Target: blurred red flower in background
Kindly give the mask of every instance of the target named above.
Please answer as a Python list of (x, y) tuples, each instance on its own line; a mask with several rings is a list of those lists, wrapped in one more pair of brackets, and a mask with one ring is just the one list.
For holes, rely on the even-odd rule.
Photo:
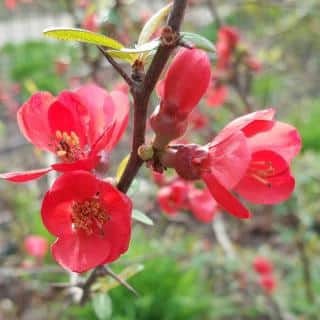
[(268, 293), (271, 294), (276, 289), (277, 283), (275, 277), (271, 274), (264, 274), (266, 275), (261, 275), (261, 276), (258, 281), (258, 282), (263, 289)]
[(42, 259), (46, 254), (48, 250), (48, 242), (44, 237), (36, 235), (28, 235), (24, 240), (24, 247), (26, 251), (29, 255), (33, 257)]
[(273, 265), (271, 261), (266, 258), (261, 256), (257, 256), (254, 260), (252, 266), (253, 264), (253, 268), (257, 273), (262, 274), (267, 274), (272, 273), (273, 269)]

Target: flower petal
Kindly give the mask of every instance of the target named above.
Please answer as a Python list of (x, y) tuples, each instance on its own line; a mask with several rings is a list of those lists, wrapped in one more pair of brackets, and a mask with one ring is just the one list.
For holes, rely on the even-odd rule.
[(301, 138), (296, 128), (288, 124), (281, 122), (276, 121), (273, 126), (272, 129), (265, 132), (261, 132), (251, 137), (248, 142), (250, 147), (253, 151), (262, 150), (270, 150), (275, 152), (279, 154), (288, 161), (290, 161), (297, 155), (301, 148)]
[(77, 135), (80, 141), (80, 145), (83, 146), (87, 143), (86, 131), (88, 119), (87, 109), (83, 106), (79, 98), (76, 94), (72, 92), (65, 91), (60, 93), (56, 101), (52, 103), (48, 111), (48, 119), (50, 128), (53, 136), (54, 136), (56, 131), (65, 132), (69, 134), (73, 132)]
[(80, 99), (83, 105), (87, 108), (90, 118), (88, 132), (89, 142), (92, 146), (95, 141), (99, 138), (106, 128), (112, 124), (114, 116), (115, 110), (115, 105), (111, 97), (107, 91), (94, 84), (90, 84), (83, 86), (76, 92)]
[(48, 110), (50, 106), (56, 99), (48, 92), (39, 92), (33, 95), (32, 95), (30, 99), (22, 105), (17, 114), (17, 119), (19, 127), (26, 139), (37, 147), (44, 150), (52, 151), (54, 147), (52, 143), (52, 137), (51, 132), (48, 121)]
[(44, 169), (39, 169), (35, 170), (20, 172), (13, 172), (0, 174), (0, 179), (4, 179), (11, 182), (20, 183), (26, 182), (37, 179), (41, 177), (52, 170), (52, 168), (42, 168)]
[(231, 135), (235, 132), (240, 130), (244, 130), (245, 133), (245, 130), (246, 126), (250, 125), (253, 121), (258, 120), (272, 120), (275, 114), (275, 110), (271, 108), (270, 109), (258, 110), (260, 111), (253, 112), (237, 118), (232, 121), (220, 131), (219, 135), (215, 138), (215, 142), (218, 143)]
[(206, 184), (210, 192), (219, 205), (225, 210), (236, 217), (242, 219), (247, 219), (251, 217), (251, 214), (245, 206), (235, 197), (218, 181), (214, 175), (208, 173), (201, 175)]
[[(226, 189), (232, 189), (242, 178), (246, 172), (250, 162), (251, 157), (251, 153), (247, 143), (247, 140), (241, 131), (237, 131), (226, 139), (216, 144), (216, 139), (214, 139), (213, 143), (209, 145), (209, 163), (205, 165), (211, 172), (223, 185)], [(220, 134), (217, 137), (219, 141)]]
[(266, 162), (270, 162), (274, 170), (274, 175), (265, 178), (266, 183), (264, 183), (254, 177), (249, 171), (235, 188), (235, 191), (239, 193), (245, 199), (255, 204), (276, 204), (287, 200), (293, 192), (295, 185), (295, 179), (291, 176), (287, 162), (277, 153), (268, 150), (266, 151), (259, 151), (253, 154), (252, 163)]
[(206, 101), (208, 106), (217, 107), (223, 105), (228, 95), (228, 87), (224, 85), (216, 85), (208, 89), (207, 96), (207, 97)]
[(130, 242), (131, 232), (131, 223), (132, 203), (130, 199), (124, 194), (123, 194), (110, 184), (104, 183), (101, 186), (101, 190), (100, 199), (104, 207), (107, 208), (108, 220), (104, 226), (104, 237), (109, 240), (110, 246), (110, 253), (103, 263), (111, 262), (118, 258), (121, 254), (127, 251)]
[(73, 272), (81, 273), (103, 264), (103, 263), (110, 253), (110, 243), (107, 239), (98, 235), (92, 235), (88, 236), (82, 232), (78, 232), (73, 234), (68, 235), (58, 238), (52, 246), (52, 253), (56, 261), (64, 268)]
[(206, 223), (210, 223), (218, 212), (218, 205), (217, 203), (211, 195), (207, 188), (203, 190), (193, 188), (189, 192), (188, 196), (189, 204), (190, 209), (195, 218), (202, 222)]

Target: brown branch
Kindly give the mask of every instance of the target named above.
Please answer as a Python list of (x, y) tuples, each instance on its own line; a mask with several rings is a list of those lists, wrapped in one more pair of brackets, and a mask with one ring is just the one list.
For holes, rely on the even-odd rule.
[(134, 83), (132, 79), (130, 77), (121, 66), (120, 64), (115, 61), (103, 47), (99, 46), (97, 46), (100, 51), (103, 55), (114, 68), (124, 80), (129, 86), (130, 87), (132, 87)]

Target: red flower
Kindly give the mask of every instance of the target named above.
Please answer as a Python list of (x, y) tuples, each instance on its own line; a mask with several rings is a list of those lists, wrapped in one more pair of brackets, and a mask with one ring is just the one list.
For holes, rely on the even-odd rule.
[(99, 29), (98, 18), (96, 14), (96, 13), (93, 12), (85, 16), (84, 20), (82, 24), (82, 26), (83, 28), (93, 32), (97, 32)]
[(7, 9), (10, 10), (15, 10), (15, 9), (17, 5), (17, 0), (5, 0), (4, 4)]
[(189, 120), (191, 124), (193, 129), (201, 129), (207, 126), (208, 124), (208, 118), (196, 108), (197, 109), (194, 109), (190, 115)]
[(301, 146), (301, 139), (297, 130), (290, 125), (273, 120), (275, 110), (271, 109), (258, 111), (239, 118), (233, 121), (223, 130), (222, 135), (235, 131), (241, 130), (247, 138), (248, 144), (252, 154), (250, 164), (246, 173), (234, 190), (239, 194), (252, 203), (261, 204), (275, 204), (286, 200), (290, 196), (294, 189), (295, 181), (290, 171), (290, 162), (297, 154), (300, 150)]
[(163, 145), (183, 135), (188, 127), (187, 119), (192, 110), (194, 109), (207, 89), (211, 78), (211, 68), (209, 59), (206, 53), (198, 49), (180, 49), (178, 53), (173, 60), (163, 80), (158, 84), (157, 89), (159, 95), (161, 99), (160, 106), (157, 107), (150, 119), (150, 124)]
[(177, 215), (178, 211), (184, 208), (187, 197), (187, 193), (189, 186), (186, 182), (180, 179), (177, 179), (168, 185), (160, 188), (159, 193), (158, 191), (157, 199), (161, 209), (168, 215)]
[(29, 255), (34, 257), (37, 258), (43, 258), (46, 254), (48, 250), (48, 242), (44, 237), (35, 235), (30, 235), (26, 237), (24, 241), (24, 245), (25, 249)]
[(202, 222), (206, 223), (210, 223), (218, 212), (218, 205), (216, 201), (212, 197), (210, 193), (206, 188), (202, 190), (194, 188), (190, 188), (188, 195), (188, 206), (196, 219)]
[(228, 87), (225, 85), (216, 81), (213, 81), (212, 85), (209, 89), (208, 88), (206, 101), (208, 106), (217, 107), (223, 105), (228, 95)]
[(69, 270), (76, 272), (83, 272), (100, 265), (114, 261), (122, 254), (127, 251), (130, 239), (131, 227), (131, 217), (132, 205), (130, 199), (119, 191), (109, 183), (99, 180), (93, 175), (85, 171), (74, 171), (62, 175), (56, 180), (51, 189), (46, 194), (43, 201), (41, 211), (43, 223), (51, 233), (58, 237), (52, 246), (52, 252), (55, 259), (60, 265)]
[(290, 161), (299, 151), (301, 146), (301, 139), (296, 129), (290, 125), (273, 120), (274, 109), (267, 109), (246, 115), (235, 120), (225, 127), (211, 143), (202, 147), (195, 145), (186, 145), (179, 148), (175, 155), (171, 155), (171, 164), (176, 170), (179, 175), (185, 179), (203, 179), (218, 204), (228, 212), (240, 218), (247, 218), (251, 215), (246, 208), (231, 194), (229, 190), (234, 190), (246, 199), (254, 203), (272, 204), (287, 200), (294, 188), (294, 179), (291, 175), (289, 167)]
[(173, 165), (179, 175), (185, 179), (203, 179), (212, 195), (219, 205), (229, 213), (239, 218), (249, 218), (251, 213), (244, 207), (238, 199), (234, 197), (230, 191), (237, 185), (247, 171), (250, 161), (251, 154), (244, 134), (240, 131), (232, 133), (230, 136), (226, 136), (221, 139), (220, 134), (210, 143), (202, 147), (195, 145), (187, 145), (180, 147), (175, 155)]
[(228, 67), (234, 50), (238, 44), (240, 39), (240, 35), (239, 33), (235, 28), (227, 26), (223, 26), (225, 27), (220, 28), (218, 33), (218, 37), (216, 45), (217, 59), (217, 68), (220, 69), (224, 69)]
[(272, 273), (273, 269), (273, 264), (266, 258), (260, 256), (256, 256), (254, 260), (252, 266), (253, 264), (253, 269), (258, 273), (262, 275), (264, 274), (268, 274)]
[(75, 92), (65, 91), (55, 98), (50, 93), (40, 92), (33, 95), (20, 109), (18, 113), (18, 122), (20, 129), (26, 138), (38, 148), (54, 153), (61, 161), (47, 168), (25, 172), (16, 172), (1, 174), (0, 178), (15, 182), (23, 182), (38, 178), (45, 174), (53, 169), (62, 172), (73, 170), (91, 170), (96, 167), (101, 156), (112, 149), (117, 143), (123, 134), (128, 122), (129, 104), (128, 97), (119, 91), (108, 93), (96, 85), (87, 85), (82, 87)]
[(276, 280), (272, 274), (264, 274), (266, 275), (262, 275), (259, 279), (259, 283), (262, 288), (268, 293), (270, 294), (275, 290), (277, 285)]

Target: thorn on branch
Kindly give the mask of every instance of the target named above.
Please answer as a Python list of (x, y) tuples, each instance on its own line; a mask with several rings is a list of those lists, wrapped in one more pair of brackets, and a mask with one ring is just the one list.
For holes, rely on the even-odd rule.
[(133, 87), (134, 83), (130, 76), (129, 76), (121, 66), (120, 64), (115, 61), (105, 49), (101, 46), (97, 46), (100, 51), (108, 61), (114, 68), (124, 80), (129, 86), (129, 87)]

